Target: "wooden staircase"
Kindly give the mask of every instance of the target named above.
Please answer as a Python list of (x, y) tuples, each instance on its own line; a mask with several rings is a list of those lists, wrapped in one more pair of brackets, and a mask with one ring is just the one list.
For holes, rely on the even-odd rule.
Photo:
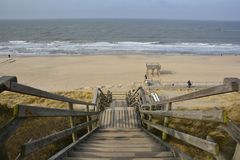
[(173, 156), (175, 155), (165, 147), (161, 145), (155, 141), (148, 135), (140, 129), (119, 129), (115, 128), (111, 129), (99, 129), (87, 139), (76, 145), (72, 151), (67, 154), (69, 155), (63, 159), (66, 160), (98, 160), (96, 159), (103, 160), (122, 160), (129, 159), (144, 160), (148, 159), (155, 160), (175, 160), (179, 159)]
[(141, 127), (140, 119), (133, 107), (127, 107), (126, 102), (118, 101), (114, 100), (110, 106), (100, 114), (99, 118), (98, 127), (93, 133), (89, 133), (89, 136), (76, 143), (64, 151), (60, 155), (49, 159), (80, 160), (123, 160), (128, 159), (145, 160), (149, 159), (154, 160), (174, 160), (178, 159), (170, 149), (158, 142), (145, 132)]

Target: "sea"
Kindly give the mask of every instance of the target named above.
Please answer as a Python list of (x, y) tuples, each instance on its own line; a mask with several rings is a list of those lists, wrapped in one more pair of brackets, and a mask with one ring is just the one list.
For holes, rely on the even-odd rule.
[(68, 19), (56, 20), (53, 19), (49, 20), (0, 20), (0, 55), (29, 55), (33, 56), (50, 55), (84, 55), (107, 54), (182, 54), (205, 55), (214, 55), (227, 54), (240, 55), (240, 22), (226, 21), (205, 21), (183, 20), (129, 19)]

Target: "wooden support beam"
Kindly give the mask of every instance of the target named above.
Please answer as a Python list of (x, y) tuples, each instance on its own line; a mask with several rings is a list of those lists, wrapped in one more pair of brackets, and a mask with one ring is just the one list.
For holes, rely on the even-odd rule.
[[(90, 106), (86, 105), (86, 112), (89, 112), (89, 107)], [(88, 115), (86, 118), (87, 122), (89, 122), (90, 117)], [(90, 126), (87, 126), (88, 134), (90, 131)]]
[(29, 154), (33, 152), (34, 151), (38, 150), (43, 147), (49, 144), (56, 142), (58, 140), (68, 136), (75, 132), (76, 132), (83, 128), (88, 126), (97, 121), (97, 119), (92, 121), (83, 123), (76, 126), (72, 128), (67, 129), (53, 134), (47, 136), (36, 140), (34, 140), (28, 143), (26, 143), (22, 145), (22, 149), (21, 156), (24, 157)]
[(5, 125), (0, 129), (0, 145), (3, 145), (8, 139), (17, 129), (24, 121), (26, 119), (22, 118), (14, 118), (12, 119)]
[(151, 111), (143, 110), (139, 112), (146, 114), (149, 114), (155, 117), (159, 117), (163, 116), (170, 117), (186, 119), (201, 120), (208, 121), (221, 122), (226, 123), (228, 120), (226, 112), (225, 112), (222, 110), (212, 109), (214, 110), (180, 110), (162, 111), (164, 110)]
[[(169, 121), (169, 117), (164, 117), (164, 119), (163, 126), (168, 127)], [(171, 110), (172, 106), (172, 103), (171, 102), (169, 103), (168, 104), (165, 108), (165, 111), (167, 111)], [(162, 133), (162, 139), (165, 140), (167, 139), (167, 133), (163, 132)]]
[[(75, 125), (74, 118), (75, 117), (71, 116), (69, 118), (70, 123), (70, 127), (73, 128)], [(73, 142), (75, 142), (77, 138), (77, 135), (74, 131), (72, 134), (72, 138)], [(71, 103), (69, 103), (69, 110), (72, 111), (73, 111), (73, 104)]]
[(23, 105), (18, 105), (14, 107), (14, 117), (22, 118), (35, 117), (58, 117), (75, 116), (85, 116), (96, 115), (100, 113), (98, 112), (89, 112), (79, 111), (63, 109), (51, 108), (35, 106)]
[(225, 78), (224, 80), (224, 84), (222, 85), (217, 86), (209, 88), (194, 92), (180, 96), (172, 98), (165, 100), (162, 102), (156, 103), (159, 104), (164, 104), (172, 102), (177, 102), (189, 100), (205, 97), (210, 96), (227, 93), (232, 92), (237, 92), (239, 91), (240, 81), (238, 78)]
[(98, 88), (96, 88), (93, 94), (93, 96), (92, 103), (95, 104), (97, 103), (97, 100), (99, 92)]
[(173, 129), (165, 127), (164, 126), (152, 123), (146, 120), (143, 120), (144, 123), (151, 126), (152, 127), (163, 132), (167, 133), (167, 134), (172, 136), (183, 141), (192, 145), (203, 150), (213, 154), (214, 155), (218, 155), (219, 153), (219, 148), (218, 144), (217, 144), (213, 142), (202, 139), (185, 133), (177, 131)]
[(4, 84), (5, 90), (11, 91), (13, 92), (25, 94), (35, 96), (51, 99), (60, 101), (72, 103), (79, 104), (83, 104), (87, 105), (87, 104), (91, 105), (95, 105), (94, 104), (78, 100), (73, 99), (59, 95), (51, 93), (46, 91), (40, 90), (35, 88), (20, 84), (14, 81), (10, 81), (10, 84)]

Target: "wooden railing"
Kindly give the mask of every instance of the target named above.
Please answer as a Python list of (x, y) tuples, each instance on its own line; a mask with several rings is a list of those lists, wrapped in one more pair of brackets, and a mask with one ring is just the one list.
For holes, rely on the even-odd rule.
[[(109, 91), (107, 95), (103, 94), (102, 90), (99, 88), (95, 89), (94, 96), (92, 102), (88, 102), (74, 99), (59, 95), (48, 92), (31, 87), (21, 84), (17, 82), (17, 78), (12, 76), (5, 76), (0, 78), (0, 92), (7, 91), (25, 94), (45, 98), (65, 102), (69, 104), (69, 109), (64, 109), (50, 108), (38, 106), (34, 106), (24, 105), (20, 104), (14, 107), (14, 115), (12, 119), (5, 125), (0, 130), (0, 145), (1, 151), (3, 151), (4, 145), (7, 140), (26, 119), (32, 117), (69, 117), (70, 123), (71, 128), (66, 129), (44, 137), (26, 143), (22, 145), (21, 154), (16, 159), (22, 159), (31, 153), (40, 149), (49, 144), (53, 143), (62, 138), (72, 135), (73, 143), (78, 139), (76, 132), (82, 129), (87, 127), (88, 131), (94, 130), (93, 126), (98, 120), (98, 116), (100, 112), (110, 105), (111, 98), (111, 94)], [(77, 117), (80, 116), (86, 116), (87, 121), (83, 123), (75, 125), (73, 117)], [(73, 104), (79, 104), (87, 106), (85, 111), (77, 111), (73, 109)], [(92, 111), (88, 110), (91, 105), (93, 107)], [(97, 117), (92, 120), (92, 116)]]
[[(158, 130), (162, 132), (162, 139), (166, 141), (167, 135), (169, 135), (183, 141), (205, 151), (212, 154), (216, 159), (225, 159), (219, 149), (219, 145), (215, 142), (184, 133), (168, 127), (170, 117), (175, 118), (187, 119), (196, 120), (209, 121), (221, 123), (222, 128), (237, 142), (235, 153), (232, 159), (235, 160), (240, 159), (240, 127), (230, 120), (227, 115), (225, 111), (219, 109), (207, 110), (171, 110), (174, 103), (177, 102), (185, 101), (200, 98), (216, 95), (228, 93), (233, 92), (240, 92), (240, 80), (237, 78), (225, 78), (222, 85), (217, 86), (201, 90), (180, 96), (167, 99), (163, 100), (159, 102), (151, 103), (146, 101), (146, 96), (144, 91), (142, 87), (137, 89), (138, 93), (135, 93), (127, 98), (131, 103), (129, 103), (130, 105), (137, 104), (138, 110), (141, 117), (142, 124), (148, 128), (148, 129), (153, 128)], [(163, 117), (164, 119), (163, 124), (156, 124), (151, 121), (153, 117)], [(161, 106), (162, 110), (153, 110), (153, 106)], [(139, 96), (136, 99), (136, 94)]]

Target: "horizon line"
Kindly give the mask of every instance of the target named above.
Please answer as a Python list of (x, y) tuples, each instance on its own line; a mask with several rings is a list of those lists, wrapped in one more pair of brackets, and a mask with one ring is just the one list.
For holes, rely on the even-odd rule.
[(170, 19), (166, 18), (102, 18), (99, 17), (95, 18), (0, 18), (0, 20), (166, 20), (183, 21), (208, 21), (225, 22), (240, 22), (240, 20), (222, 20), (206, 19), (180, 19), (168, 18)]

